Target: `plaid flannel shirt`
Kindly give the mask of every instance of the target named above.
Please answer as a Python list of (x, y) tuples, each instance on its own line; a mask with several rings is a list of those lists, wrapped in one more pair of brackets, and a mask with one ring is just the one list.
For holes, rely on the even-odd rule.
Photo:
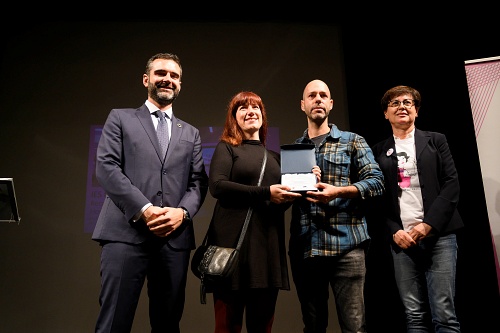
[[(360, 191), (360, 198), (353, 199), (343, 198), (337, 198), (326, 204), (314, 204), (303, 199), (294, 203), (292, 210), (290, 249), (302, 250), (305, 258), (315, 256), (336, 256), (347, 252), (370, 238), (368, 234), (366, 221), (363, 210), (363, 199), (384, 194), (384, 183), (383, 174), (378, 164), (375, 160), (371, 149), (363, 137), (351, 132), (339, 130), (335, 124), (329, 124), (331, 130), (329, 134), (316, 149), (316, 161), (321, 170), (321, 181), (336, 186), (344, 186), (353, 185)], [(301, 138), (297, 139), (294, 143), (313, 143), (309, 138), (306, 130)]]

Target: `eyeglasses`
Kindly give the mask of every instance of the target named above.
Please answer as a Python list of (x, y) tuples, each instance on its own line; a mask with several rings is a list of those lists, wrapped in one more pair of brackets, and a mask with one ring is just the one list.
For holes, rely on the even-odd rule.
[(390, 101), (388, 104), (389, 107), (400, 107), (398, 106), (402, 103), (404, 107), (412, 107), (414, 104), (414, 100), (412, 99), (406, 99), (402, 101), (394, 100)]

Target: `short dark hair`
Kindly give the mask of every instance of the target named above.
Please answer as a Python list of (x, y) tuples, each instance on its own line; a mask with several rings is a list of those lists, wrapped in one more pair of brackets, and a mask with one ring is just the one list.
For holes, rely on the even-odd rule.
[(399, 96), (407, 94), (412, 96), (416, 108), (418, 109), (421, 104), (421, 96), (418, 90), (408, 86), (402, 85), (398, 85), (386, 91), (381, 100), (381, 105), (382, 111), (385, 111), (390, 101)]
[(178, 65), (180, 69), (180, 75), (182, 78), (182, 68), (181, 64), (180, 59), (177, 55), (170, 53), (158, 53), (154, 55), (147, 61), (147, 63), (145, 69), (145, 74), (148, 75), (151, 69), (151, 63), (158, 59), (172, 60), (176, 62)]

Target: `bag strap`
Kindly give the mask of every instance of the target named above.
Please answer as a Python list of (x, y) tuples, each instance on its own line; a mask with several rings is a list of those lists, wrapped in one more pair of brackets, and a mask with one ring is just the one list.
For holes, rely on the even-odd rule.
[[(253, 210), (252, 207), (249, 207), (241, 233), (237, 244), (236, 249), (239, 250), (243, 241), (252, 213)], [(259, 187), (263, 178), (265, 168), (267, 160), (267, 150), (268, 149), (264, 148), (264, 156), (261, 168), (259, 179), (257, 185)], [(208, 238), (209, 231), (208, 229), (203, 240), (202, 245), (206, 245)], [(209, 227), (209, 230), (212, 226), (212, 222)]]
[[(238, 250), (240, 249), (243, 242), (244, 237), (253, 211), (252, 207), (250, 206), (248, 210), (242, 230), (236, 248)], [(267, 159), (267, 149), (265, 149), (264, 152), (264, 156), (260, 173), (259, 180), (257, 185), (260, 186), (263, 176)]]

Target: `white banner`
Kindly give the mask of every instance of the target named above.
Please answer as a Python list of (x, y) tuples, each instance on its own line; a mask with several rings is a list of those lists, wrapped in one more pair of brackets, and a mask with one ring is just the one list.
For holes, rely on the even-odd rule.
[(500, 131), (498, 127), (500, 123), (500, 57), (494, 57), (465, 61), (465, 67), (473, 119), (480, 162), (484, 188), (493, 245), (495, 249), (495, 254), (497, 273), (497, 277), (500, 287), (500, 268), (498, 259), (500, 255), (500, 171), (500, 155), (499, 151), (500, 143)]

